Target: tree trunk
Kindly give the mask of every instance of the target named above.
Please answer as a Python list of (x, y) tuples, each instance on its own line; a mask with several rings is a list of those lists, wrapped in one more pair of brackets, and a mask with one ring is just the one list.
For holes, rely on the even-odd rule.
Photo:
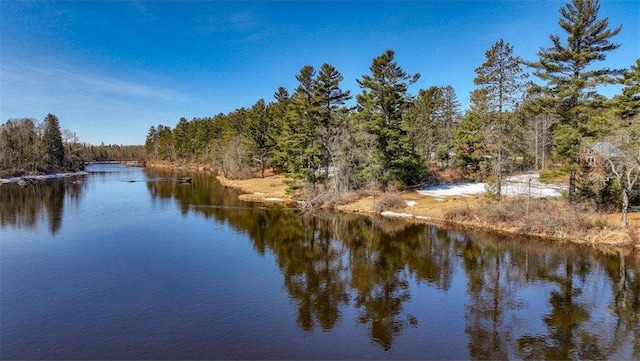
[(535, 138), (534, 136), (535, 142), (535, 168), (536, 170), (540, 170), (539, 156), (539, 141), (540, 143), (539, 133), (538, 129), (539, 121), (540, 120), (536, 119), (535, 124)]
[(575, 170), (571, 169), (569, 179), (568, 200), (571, 205), (574, 202), (575, 198)]
[(497, 197), (498, 201), (501, 201), (502, 195), (502, 152), (501, 148), (498, 152), (498, 159), (496, 179), (497, 183)]
[(628, 211), (629, 203), (628, 195), (626, 190), (623, 186), (622, 193), (622, 206), (621, 227), (626, 229), (627, 225), (627, 215)]
[(548, 125), (548, 115), (545, 115), (544, 121), (542, 129), (542, 141), (541, 146), (542, 144), (542, 150), (541, 154), (542, 158), (542, 169), (545, 170), (546, 168), (546, 142), (547, 132), (546, 132)]

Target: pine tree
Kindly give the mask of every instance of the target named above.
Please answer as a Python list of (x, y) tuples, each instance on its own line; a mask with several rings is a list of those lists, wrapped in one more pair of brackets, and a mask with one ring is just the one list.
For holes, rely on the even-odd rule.
[(580, 165), (576, 174), (576, 198), (583, 202), (594, 202), (596, 198), (596, 194), (595, 181), (592, 175), (592, 167), (585, 161), (581, 159)]
[(267, 166), (267, 160), (269, 156), (271, 148), (269, 137), (270, 120), (268, 116), (267, 108), (264, 99), (260, 99), (257, 103), (252, 106), (247, 121), (248, 135), (255, 145), (258, 161), (261, 171), (261, 177), (264, 178), (265, 170)]
[(157, 145), (158, 153), (159, 160), (176, 161), (176, 154), (173, 139), (172, 131), (170, 127), (159, 125), (157, 129), (158, 135), (158, 147)]
[(48, 114), (44, 120), (44, 131), (42, 140), (45, 151), (45, 155), (47, 160), (47, 164), (56, 167), (61, 167), (64, 165), (65, 153), (64, 145), (63, 145), (61, 132), (58, 118), (52, 114)]
[(307, 179), (315, 192), (317, 180), (317, 170), (321, 164), (322, 149), (316, 137), (315, 129), (319, 124), (319, 113), (318, 104), (315, 94), (316, 83), (315, 70), (312, 66), (303, 66), (296, 78), (300, 82), (293, 95), (288, 101), (287, 111), (285, 116), (286, 120), (282, 133), (279, 158), (283, 161), (291, 177), (295, 181), (299, 179)]
[(454, 131), (454, 149), (456, 156), (457, 166), (463, 169), (472, 179), (482, 180), (486, 177), (485, 170), (488, 168), (485, 157), (488, 153), (485, 141), (485, 126), (488, 122), (487, 118), (488, 112), (486, 97), (486, 91), (483, 89), (476, 89), (471, 92), (471, 108), (465, 115)]
[(284, 146), (285, 138), (286, 134), (287, 116), (290, 100), (288, 91), (283, 87), (279, 87), (277, 91), (274, 94), (275, 102), (269, 103), (268, 110), (272, 125), (269, 129), (268, 135), (269, 145), (271, 149), (272, 164), (274, 171), (280, 173), (287, 172), (287, 162), (288, 154), (287, 150)]
[[(449, 85), (441, 88), (442, 94), (442, 107), (440, 115), (440, 121), (441, 137), (438, 152), (444, 151), (447, 158), (448, 158), (448, 154), (452, 149), (453, 133), (455, 128), (461, 119), (460, 107), (460, 103), (457, 98), (454, 88)], [(439, 156), (439, 160), (443, 157)]]
[(321, 67), (315, 83), (314, 96), (318, 109), (318, 124), (315, 126), (317, 142), (322, 145), (323, 151), (320, 161), (324, 170), (323, 181), (325, 183), (329, 176), (329, 168), (333, 161), (332, 159), (335, 152), (340, 131), (344, 129), (342, 122), (347, 111), (344, 105), (347, 100), (352, 99), (349, 91), (343, 91), (340, 87), (340, 83), (344, 78), (332, 65), (325, 63)]
[(158, 155), (158, 142), (159, 132), (157, 131), (155, 126), (151, 126), (148, 132), (145, 142), (145, 154), (147, 158), (156, 159)]
[[(621, 31), (621, 25), (611, 31), (607, 17), (599, 20), (598, 13), (600, 6), (598, 0), (573, 0), (559, 10), (561, 17), (558, 24), (566, 34), (566, 42), (561, 41), (560, 36), (551, 34), (552, 47), (538, 50), (538, 62), (528, 64), (535, 69), (534, 74), (547, 83), (545, 90), (555, 102), (556, 112), (560, 118), (552, 130), (555, 138), (562, 138), (562, 142), (554, 142), (556, 156), (567, 163), (572, 173), (570, 180), (574, 179), (574, 175), (577, 168), (577, 152), (585, 137), (598, 137), (607, 125), (594, 122), (603, 118), (593, 118), (589, 107), (593, 105), (594, 98), (597, 94), (595, 89), (598, 85), (614, 83), (622, 71), (608, 68), (594, 68), (596, 62), (605, 60), (607, 53), (616, 49), (621, 45), (609, 41)], [(570, 184), (569, 190), (575, 189), (574, 184)], [(570, 191), (569, 201), (575, 196)]]
[(192, 155), (192, 149), (193, 139), (188, 137), (188, 133), (190, 125), (188, 121), (185, 117), (181, 117), (178, 123), (172, 133), (173, 137), (173, 141), (175, 148), (177, 158), (186, 159)]
[(437, 146), (441, 140), (441, 132), (445, 130), (441, 123), (441, 112), (444, 105), (443, 93), (441, 88), (433, 86), (425, 90), (420, 90), (415, 100), (413, 101), (409, 111), (409, 115), (412, 125), (409, 130), (409, 133), (418, 150), (426, 160), (431, 160)]
[(638, 58), (633, 66), (631, 66), (629, 70), (625, 72), (621, 82), (623, 86), (622, 93), (614, 98), (614, 105), (616, 109), (616, 113), (623, 119), (627, 119), (631, 118), (640, 112), (640, 58)]
[(477, 75), (473, 83), (483, 91), (482, 101), (487, 102), (484, 106), (487, 112), (484, 135), (486, 146), (491, 156), (492, 182), (495, 186), (495, 194), (499, 201), (502, 192), (501, 188), (503, 176), (507, 162), (508, 157), (515, 152), (519, 125), (513, 114), (522, 98), (522, 94), (525, 85), (523, 80), (528, 76), (522, 72), (520, 65), (523, 61), (513, 54), (513, 47), (501, 39), (497, 42), (485, 53), (486, 61), (479, 67), (475, 71)]
[(398, 181), (407, 185), (417, 184), (424, 179), (426, 172), (423, 159), (415, 149), (408, 134), (408, 130), (411, 126), (405, 119), (411, 100), (408, 94), (408, 86), (419, 80), (420, 74), (408, 75), (394, 60), (394, 50), (388, 50), (374, 59), (370, 67), (371, 75), (365, 75), (357, 81), (364, 92), (357, 96), (357, 102), (368, 124), (368, 131), (376, 138), (376, 156), (383, 173), (380, 177), (380, 182), (385, 190), (391, 181)]

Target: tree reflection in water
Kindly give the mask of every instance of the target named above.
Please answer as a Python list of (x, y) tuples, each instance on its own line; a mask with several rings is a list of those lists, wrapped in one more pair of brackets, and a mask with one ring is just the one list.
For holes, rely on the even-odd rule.
[(38, 224), (46, 219), (47, 225), (51, 234), (57, 234), (63, 223), (65, 201), (77, 205), (80, 201), (85, 184), (81, 182), (72, 182), (69, 178), (44, 182), (38, 182), (32, 185), (22, 187), (15, 184), (3, 185), (0, 189), (0, 228), (11, 227), (29, 229), (36, 229)]
[[(297, 324), (306, 333), (330, 331), (342, 325), (366, 329), (370, 341), (391, 353), (398, 339), (421, 333), (425, 335), (442, 332), (444, 327), (424, 319), (424, 311), (442, 313), (419, 288), (447, 298), (464, 316), (451, 315), (445, 319), (460, 325), (460, 335), (446, 334), (457, 344), (465, 345), (470, 359), (603, 359), (640, 359), (640, 256), (637, 251), (600, 252), (585, 247), (547, 243), (514, 237), (507, 238), (478, 233), (448, 231), (439, 227), (357, 215), (322, 212), (307, 214), (283, 207), (268, 207), (238, 201), (238, 191), (220, 186), (210, 175), (190, 174), (194, 181), (190, 184), (181, 184), (172, 180), (184, 175), (145, 170), (148, 180), (146, 187), (153, 202), (175, 203), (183, 215), (194, 214), (223, 224), (247, 235), (255, 251), (261, 255), (272, 254), (282, 274), (284, 286), (295, 308)], [(63, 213), (75, 202), (80, 202), (86, 186), (62, 181), (25, 188), (3, 185), (0, 189), (0, 226), (35, 229), (39, 222), (45, 222), (53, 235), (61, 229)]]
[[(412, 224), (403, 221), (324, 212), (306, 215), (290, 209), (265, 207), (238, 201), (236, 191), (224, 187), (210, 186), (204, 180), (186, 186), (165, 182), (147, 184), (154, 197), (175, 198), (183, 212), (194, 211), (208, 218), (212, 217), (248, 234), (258, 254), (273, 253), (283, 275), (285, 288), (297, 307), (297, 322), (304, 331), (328, 331), (344, 321), (341, 310), (352, 306), (357, 312), (356, 322), (366, 326), (371, 340), (387, 351), (392, 349), (395, 338), (400, 336), (406, 327), (419, 327), (419, 318), (405, 311), (405, 306), (411, 299), (411, 284), (423, 284), (444, 292), (449, 291), (456, 273), (460, 272), (466, 281), (467, 297), (464, 321), (468, 353), (471, 359), (548, 359), (607, 358), (620, 355), (639, 357), (640, 322), (638, 317), (640, 286), (637, 255), (602, 254), (579, 246), (549, 244), (532, 240), (453, 232), (433, 226)], [(597, 296), (583, 294), (583, 285), (605, 281), (612, 296), (608, 306), (616, 320), (607, 331), (590, 315), (598, 305), (589, 299)], [(530, 300), (523, 296), (536, 287), (549, 292), (537, 292), (536, 297), (547, 298), (547, 309), (531, 320)], [(538, 323), (542, 323), (548, 332), (532, 332)], [(633, 256), (633, 266), (623, 260)]]

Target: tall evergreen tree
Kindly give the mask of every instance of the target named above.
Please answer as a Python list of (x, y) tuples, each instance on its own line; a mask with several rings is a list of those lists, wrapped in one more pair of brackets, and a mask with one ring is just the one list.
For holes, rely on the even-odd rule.
[(45, 153), (47, 161), (47, 164), (57, 167), (61, 167), (64, 165), (65, 153), (64, 145), (63, 145), (61, 132), (58, 118), (54, 115), (49, 113), (44, 120), (44, 130), (42, 142), (45, 149)]
[(450, 150), (452, 149), (453, 133), (456, 126), (461, 121), (460, 103), (457, 98), (454, 88), (450, 85), (441, 88), (442, 92), (442, 109), (440, 114), (442, 131), (438, 152), (440, 153), (444, 151), (447, 158)]
[(611, 39), (620, 32), (621, 26), (610, 30), (608, 18), (598, 19), (598, 12), (600, 8), (599, 0), (574, 0), (558, 10), (562, 16), (557, 23), (566, 34), (566, 40), (562, 41), (559, 35), (550, 34), (552, 47), (540, 49), (538, 53), (539, 61), (528, 64), (535, 69), (534, 74), (547, 83), (545, 89), (555, 102), (555, 108), (560, 120), (552, 130), (555, 138), (554, 145), (557, 156), (567, 162), (571, 170), (569, 200), (573, 199), (575, 187), (573, 183), (575, 171), (577, 167), (577, 154), (584, 137), (598, 137), (604, 128), (604, 124), (599, 124), (595, 121), (603, 118), (593, 118), (589, 108), (593, 103), (597, 85), (614, 83), (621, 70), (595, 67), (596, 62), (605, 60), (608, 53), (618, 48), (620, 44), (612, 43)]
[(258, 162), (261, 170), (261, 177), (264, 178), (265, 170), (267, 166), (269, 156), (271, 148), (271, 144), (269, 140), (270, 128), (271, 123), (268, 114), (267, 108), (264, 99), (260, 99), (257, 103), (252, 106), (247, 122), (248, 132), (249, 137), (254, 143)]
[(176, 155), (172, 132), (171, 128), (166, 126), (159, 125), (157, 129), (158, 135), (158, 156), (160, 160), (172, 161), (176, 161)]
[(268, 138), (271, 151), (273, 170), (280, 173), (287, 171), (287, 166), (288, 152), (284, 145), (285, 140), (287, 133), (287, 113), (289, 108), (290, 98), (288, 91), (283, 87), (279, 87), (274, 94), (275, 101), (270, 103), (269, 104), (268, 110), (272, 125), (269, 129)]
[(485, 129), (484, 125), (487, 123), (487, 116), (489, 113), (487, 106), (486, 95), (486, 91), (482, 88), (471, 91), (471, 107), (462, 118), (461, 122), (457, 125), (454, 131), (454, 150), (456, 154), (457, 164), (462, 169), (472, 178), (483, 180), (486, 176), (485, 172), (488, 167), (485, 161), (485, 157), (488, 153), (485, 141)]
[(413, 146), (407, 130), (412, 125), (406, 124), (405, 118), (411, 99), (408, 93), (408, 86), (419, 80), (420, 74), (408, 75), (394, 60), (394, 50), (388, 50), (374, 59), (370, 67), (371, 75), (365, 75), (357, 81), (364, 92), (357, 96), (357, 102), (368, 123), (368, 131), (376, 138), (376, 159), (382, 170), (380, 181), (385, 190), (391, 181), (399, 181), (407, 185), (417, 184), (423, 180), (426, 172), (424, 162)]
[(418, 150), (426, 160), (431, 160), (437, 146), (441, 141), (441, 133), (446, 130), (441, 123), (441, 112), (444, 105), (443, 93), (440, 87), (433, 86), (425, 90), (420, 90), (417, 97), (415, 98), (409, 111), (409, 116), (413, 126), (409, 128), (409, 133)]
[(178, 123), (172, 133), (173, 137), (173, 141), (177, 157), (182, 159), (186, 159), (192, 155), (192, 148), (194, 139), (188, 137), (188, 134), (190, 125), (188, 121), (185, 117), (181, 117)]
[(513, 54), (513, 47), (501, 39), (497, 42), (485, 53), (486, 61), (479, 67), (475, 71), (477, 75), (473, 83), (483, 91), (482, 101), (486, 102), (485, 107), (488, 113), (486, 120), (484, 135), (486, 145), (491, 155), (491, 165), (493, 176), (491, 180), (495, 187), (494, 191), (497, 198), (501, 198), (501, 188), (503, 176), (508, 157), (514, 152), (518, 134), (519, 126), (513, 112), (522, 100), (522, 93), (525, 87), (523, 80), (528, 76), (521, 71), (522, 60)]
[(417, 97), (413, 101), (409, 111), (409, 115), (408, 120), (411, 124), (409, 131), (413, 143), (416, 145), (417, 149), (426, 160), (433, 160), (435, 155), (439, 161), (448, 159), (449, 153), (452, 149), (453, 134), (455, 125), (459, 123), (460, 117), (459, 104), (453, 87), (449, 86), (439, 87), (433, 86), (424, 90), (420, 90)]
[(317, 181), (317, 170), (321, 164), (322, 148), (316, 138), (315, 128), (319, 125), (319, 114), (317, 98), (315, 96), (316, 81), (315, 76), (317, 71), (311, 66), (303, 66), (296, 78), (299, 83), (294, 93), (288, 101), (286, 117), (286, 123), (283, 130), (281, 148), (282, 152), (279, 156), (284, 162), (290, 175), (294, 180), (305, 179), (311, 183), (313, 189), (315, 190)]
[(315, 126), (317, 140), (322, 146), (323, 153), (321, 157), (321, 164), (324, 169), (324, 173), (323, 182), (327, 180), (329, 176), (329, 168), (333, 160), (333, 154), (337, 146), (337, 141), (341, 130), (345, 130), (342, 123), (347, 110), (344, 106), (345, 102), (351, 98), (350, 91), (344, 91), (339, 87), (344, 78), (332, 65), (326, 63), (321, 66), (320, 72), (317, 77), (314, 92), (315, 101), (318, 108), (318, 123), (316, 128)]
[(156, 159), (158, 155), (158, 146), (159, 132), (157, 131), (155, 126), (151, 126), (148, 132), (145, 142), (145, 153), (147, 158)]

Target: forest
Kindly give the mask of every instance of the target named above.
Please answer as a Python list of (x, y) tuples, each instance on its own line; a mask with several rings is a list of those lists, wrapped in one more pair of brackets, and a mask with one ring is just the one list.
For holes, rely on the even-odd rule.
[[(602, 206), (627, 204), (637, 193), (640, 170), (639, 116), (640, 106), (640, 59), (631, 60), (628, 69), (612, 69), (601, 66), (607, 55), (621, 46), (614, 41), (622, 26), (611, 27), (607, 18), (598, 18), (598, 0), (574, 0), (559, 9), (561, 35), (550, 34), (550, 43), (538, 50), (538, 59), (526, 60), (517, 56), (513, 46), (501, 38), (485, 52), (486, 60), (475, 69), (474, 89), (470, 95), (470, 108), (462, 113), (454, 88), (433, 86), (410, 95), (408, 88), (419, 79), (420, 74), (407, 74), (395, 60), (394, 50), (387, 50), (373, 59), (368, 73), (358, 79), (359, 95), (340, 87), (344, 77), (335, 67), (325, 63), (318, 69), (311, 65), (304, 65), (295, 77), (299, 84), (291, 93), (283, 87), (277, 88), (271, 101), (260, 99), (253, 105), (207, 118), (182, 119), (173, 127), (159, 125), (150, 127), (145, 144), (146, 157), (153, 162), (168, 162), (175, 165), (196, 164), (210, 165), (227, 178), (264, 177), (266, 169), (291, 178), (290, 190), (305, 189), (308, 198), (325, 191), (340, 193), (361, 189), (398, 190), (434, 181), (432, 166), (458, 168), (468, 179), (489, 182), (489, 195), (499, 200), (504, 177), (517, 171), (536, 170), (548, 177), (566, 177), (569, 184), (568, 198), (570, 202), (598, 198)], [(604, 156), (597, 172), (584, 154), (597, 142), (611, 145), (620, 156)], [(621, 85), (621, 92), (611, 98), (598, 94), (599, 87), (612, 84)]]
[(48, 114), (41, 123), (34, 119), (30, 118), (10, 119), (0, 126), (0, 177), (8, 177), (65, 171), (75, 171), (83, 169), (85, 163), (104, 161), (144, 161), (144, 150), (143, 146), (107, 145), (103, 144), (96, 146), (80, 142), (76, 134), (68, 129), (61, 130), (59, 119), (53, 114)]

